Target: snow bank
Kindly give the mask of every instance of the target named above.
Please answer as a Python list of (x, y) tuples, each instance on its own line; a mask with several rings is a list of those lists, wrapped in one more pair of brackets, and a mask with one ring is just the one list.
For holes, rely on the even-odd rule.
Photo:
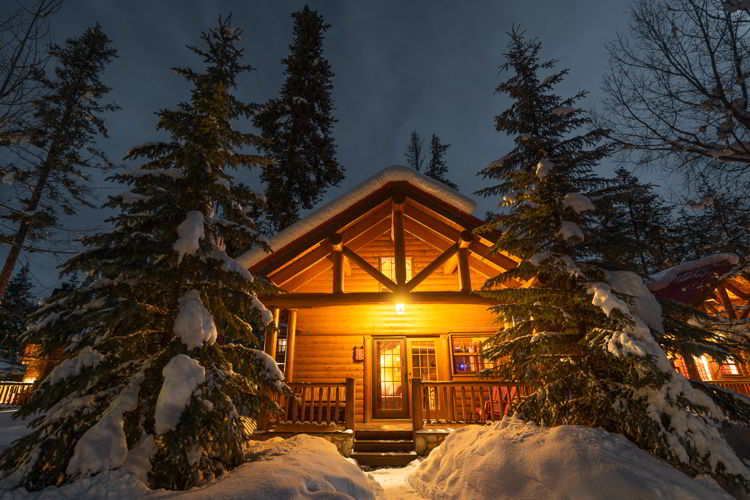
[(216, 342), (217, 336), (217, 330), (212, 316), (210, 312), (201, 301), (200, 294), (197, 290), (190, 290), (182, 295), (179, 300), (179, 311), (174, 324), (174, 332), (189, 349), (193, 349), (200, 348), (204, 342), (210, 345)]
[(191, 254), (197, 251), (199, 247), (199, 240), (204, 237), (204, 217), (201, 211), (192, 210), (188, 213), (185, 220), (177, 227), (178, 239), (173, 245), (173, 249), (178, 253), (178, 265), (186, 254)]
[(582, 499), (709, 499), (732, 498), (714, 485), (697, 481), (641, 450), (624, 437), (598, 429), (575, 426), (545, 428), (507, 418), (490, 426), (466, 426), (452, 433), (430, 455), (408, 479), (422, 495), (435, 499), (493, 499), (524, 500), (569, 498)]
[(183, 411), (189, 403), (196, 388), (205, 381), (205, 368), (196, 360), (183, 354), (178, 354), (173, 357), (164, 368), (162, 372), (164, 379), (157, 401), (155, 411), (155, 431), (159, 434), (165, 433), (175, 428), (179, 422)]
[(62, 487), (51, 487), (39, 492), (28, 492), (24, 489), (7, 491), (8, 483), (0, 483), (0, 500), (51, 500), (64, 499), (87, 500), (121, 499), (166, 500), (275, 500), (279, 499), (374, 500), (379, 487), (364, 474), (355, 464), (339, 455), (334, 444), (321, 438), (304, 435), (299, 435), (287, 440), (276, 438), (255, 444), (255, 455), (258, 460), (242, 465), (215, 481), (205, 486), (184, 491), (150, 490), (134, 476), (121, 470), (82, 479)]
[[(269, 241), (269, 245), (273, 251), (277, 251), (318, 226), (330, 220), (332, 216), (345, 210), (372, 193), (391, 182), (405, 181), (457, 208), (471, 215), (476, 207), (476, 203), (471, 199), (437, 181), (418, 172), (410, 167), (396, 165), (384, 169), (337, 198), (315, 210), (294, 224), (280, 232)], [(268, 255), (263, 249), (258, 248), (247, 251), (236, 259), (243, 265), (250, 267), (259, 262)]]
[(89, 346), (85, 346), (74, 358), (66, 359), (54, 368), (44, 380), (50, 384), (56, 384), (68, 377), (79, 375), (84, 368), (93, 367), (97, 366), (104, 358), (102, 354), (94, 350)]

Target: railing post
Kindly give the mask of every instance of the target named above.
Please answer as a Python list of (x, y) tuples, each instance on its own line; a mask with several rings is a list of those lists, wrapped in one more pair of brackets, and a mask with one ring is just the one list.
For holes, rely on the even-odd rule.
[(412, 378), (412, 422), (414, 431), (421, 430), (423, 427), (422, 402), (421, 400), (422, 396), (422, 382), (420, 378)]
[(355, 410), (355, 378), (346, 378), (345, 401), (345, 429), (350, 430), (354, 430)]

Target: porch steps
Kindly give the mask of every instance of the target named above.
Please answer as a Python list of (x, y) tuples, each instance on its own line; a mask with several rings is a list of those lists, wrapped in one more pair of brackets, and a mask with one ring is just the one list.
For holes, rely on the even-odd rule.
[(417, 458), (412, 431), (382, 431), (364, 430), (355, 432), (354, 452), (350, 455), (361, 465), (372, 467), (401, 467), (406, 465)]

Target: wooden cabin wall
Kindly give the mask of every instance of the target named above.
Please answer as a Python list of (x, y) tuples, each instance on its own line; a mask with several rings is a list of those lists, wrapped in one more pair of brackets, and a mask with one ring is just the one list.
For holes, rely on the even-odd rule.
[[(406, 256), (413, 259), (412, 277), (415, 275), (441, 254), (442, 250), (437, 249), (423, 242), (407, 232), (405, 238)], [(393, 243), (390, 237), (390, 232), (386, 232), (356, 252), (376, 269), (379, 265), (379, 257), (393, 257)], [(376, 292), (383, 291), (381, 285), (356, 265), (351, 264), (351, 275), (344, 277), (344, 292)], [(459, 291), (458, 274), (456, 270), (451, 274), (445, 275), (442, 268), (436, 271), (417, 287), (414, 291)], [(331, 293), (333, 276), (331, 268), (295, 290), (296, 293)], [(471, 275), (472, 289), (480, 289), (487, 277), (471, 268)], [(446, 241), (445, 248), (449, 247), (450, 243)]]
[(418, 336), (465, 332), (495, 332), (493, 313), (487, 310), (487, 305), (463, 304), (405, 304), (403, 314), (398, 314), (394, 304), (375, 304), (377, 305), (336, 306), (306, 309), (299, 309), (296, 329), (303, 335), (395, 335)]
[[(365, 342), (363, 335), (330, 336), (314, 335), (308, 335), (300, 331), (296, 341), (293, 382), (338, 382), (350, 377), (355, 379), (355, 422), (364, 422), (364, 362), (354, 362), (354, 346), (364, 346)], [(299, 317), (305, 316), (303, 311)]]

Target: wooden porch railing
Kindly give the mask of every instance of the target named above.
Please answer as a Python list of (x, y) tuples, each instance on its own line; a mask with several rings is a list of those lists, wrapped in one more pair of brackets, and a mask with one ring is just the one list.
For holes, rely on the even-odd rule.
[(266, 429), (274, 424), (298, 424), (311, 423), (333, 425), (344, 425), (345, 429), (354, 429), (355, 391), (355, 379), (347, 378), (345, 382), (323, 383), (291, 383), (287, 384), (293, 392), (293, 396), (279, 395), (274, 396), (276, 401), (282, 409), (282, 413), (271, 415), (265, 423)]
[(733, 390), (738, 393), (746, 396), (750, 396), (750, 378), (745, 378), (739, 379), (731, 379), (717, 380), (705, 381), (707, 383), (719, 386), (728, 389)]
[(0, 381), (0, 404), (7, 405), (22, 405), (26, 403), (32, 394), (33, 383), (13, 382)]
[(500, 420), (506, 415), (511, 414), (513, 406), (518, 403), (531, 392), (527, 386), (512, 382), (488, 380), (484, 381), (449, 381), (443, 382), (412, 379), (412, 417), (414, 430), (420, 430), (427, 424), (484, 423)]

